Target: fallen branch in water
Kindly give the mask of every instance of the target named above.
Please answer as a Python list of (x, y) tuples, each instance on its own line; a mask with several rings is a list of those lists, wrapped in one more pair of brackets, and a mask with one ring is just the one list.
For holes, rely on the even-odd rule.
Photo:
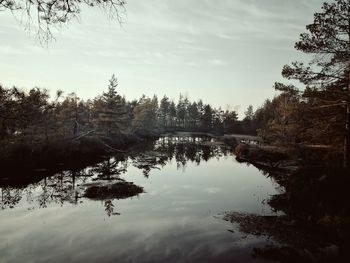
[(116, 149), (112, 147), (104, 142), (99, 138), (99, 140), (103, 145), (109, 149), (111, 149), (113, 151), (122, 153), (126, 153), (127, 152), (117, 149)]
[(73, 140), (78, 140), (96, 131), (94, 130), (90, 130), (92, 131), (89, 131), (77, 137), (73, 138)]
[[(100, 138), (98, 138), (98, 141), (101, 143), (106, 147), (111, 150), (115, 152), (125, 153), (126, 152), (115, 148), (114, 148), (111, 146), (107, 144)], [(90, 130), (92, 131), (89, 131), (79, 136), (72, 139), (73, 141), (78, 140), (95, 132), (95, 130)]]

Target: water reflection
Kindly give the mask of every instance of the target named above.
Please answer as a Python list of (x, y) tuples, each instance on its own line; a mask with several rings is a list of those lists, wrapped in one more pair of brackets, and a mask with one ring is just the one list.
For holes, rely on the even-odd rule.
[(186, 170), (185, 169), (188, 162), (194, 163), (199, 166), (202, 161), (208, 162), (207, 161), (213, 158), (217, 159), (225, 156), (232, 155), (231, 147), (215, 141), (209, 137), (164, 137), (153, 144), (150, 144), (144, 152), (131, 155), (132, 165), (142, 170), (145, 177), (148, 177), (151, 170), (156, 169), (160, 170), (163, 167), (169, 162), (175, 160), (178, 169)]
[(23, 192), (19, 189), (13, 189), (9, 187), (5, 187), (7, 188), (1, 188), (1, 207), (2, 209), (9, 208), (14, 208), (17, 203), (21, 200)]
[[(202, 161), (206, 162), (212, 158), (218, 158), (232, 154), (230, 147), (224, 145), (216, 142), (211, 138), (207, 137), (164, 137), (156, 141), (148, 143), (126, 155), (121, 155), (113, 156), (95, 165), (87, 167), (78, 171), (65, 171), (45, 178), (37, 183), (33, 183), (21, 188), (14, 187), (10, 185), (3, 185), (1, 188), (1, 209), (14, 208), (22, 199), (34, 208), (45, 208), (52, 204), (59, 204), (62, 206), (65, 202), (77, 205), (79, 204), (79, 199), (85, 197), (96, 199), (96, 196), (92, 197), (85, 193), (97, 186), (106, 192), (109, 188), (113, 187), (113, 183), (124, 181), (120, 176), (127, 173), (129, 165), (141, 170), (144, 176), (148, 178), (152, 170), (160, 170), (170, 162), (175, 161), (178, 169), (184, 171), (188, 162), (194, 163), (199, 166)], [(111, 196), (100, 194), (99, 200), (103, 201), (106, 213), (109, 215), (120, 213), (114, 213), (114, 207), (113, 200), (116, 199), (131, 197), (133, 192), (128, 194), (120, 193)], [(101, 187), (103, 186), (100, 181), (106, 181), (108, 186)], [(135, 195), (141, 193), (136, 190)]]
[(266, 239), (252, 237), (244, 238), (237, 228), (233, 234), (226, 230), (233, 227), (222, 220), (214, 218), (218, 213), (231, 210), (267, 214), (273, 213), (266, 204), (261, 201), (276, 193), (274, 184), (260, 173), (256, 168), (237, 163), (229, 147), (210, 138), (200, 137), (166, 137), (140, 147), (136, 147), (126, 155), (113, 156), (93, 165), (80, 170), (61, 172), (21, 187), (1, 182), (1, 187), (0, 236), (0, 262), (40, 262), (44, 261), (57, 262), (184, 262), (192, 261), (201, 262), (252, 262), (251, 247), (266, 243)]
[(39, 208), (46, 208), (50, 203), (58, 204), (62, 204), (66, 202), (77, 204), (78, 198), (78, 192), (75, 191), (77, 177), (81, 185), (86, 181), (87, 177), (83, 176), (79, 173), (72, 171), (66, 171), (44, 179), (37, 183), (34, 183), (22, 188), (17, 188), (9, 186), (5, 186), (1, 187), (1, 205), (2, 209), (13, 208), (23, 199), (29, 204), (37, 204)]
[(91, 167), (90, 173), (95, 176), (95, 180), (99, 179), (102, 180), (113, 180), (120, 179), (120, 175), (121, 175), (127, 172), (128, 163), (127, 159), (122, 156), (117, 156), (119, 157), (113, 157), (101, 162), (101, 163), (95, 165), (95, 166)]

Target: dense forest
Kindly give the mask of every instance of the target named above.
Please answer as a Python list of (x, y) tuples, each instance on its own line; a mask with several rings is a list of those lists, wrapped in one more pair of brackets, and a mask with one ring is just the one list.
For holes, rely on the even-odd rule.
[(216, 109), (200, 100), (192, 103), (187, 97), (180, 94), (178, 101), (174, 102), (166, 96), (160, 99), (155, 95), (151, 98), (144, 95), (139, 99), (130, 101), (120, 95), (117, 89), (118, 83), (116, 77), (113, 75), (105, 92), (91, 100), (81, 100), (74, 92), (64, 97), (60, 90), (54, 99), (50, 98), (47, 90), (35, 88), (26, 92), (15, 87), (8, 89), (0, 86), (1, 111), (0, 120), (1, 140), (17, 140), (21, 139), (48, 142), (57, 138), (70, 137), (89, 132), (93, 132), (98, 135), (113, 136), (121, 134), (135, 134), (143, 136), (157, 134), (168, 131), (213, 131), (221, 133), (226, 132), (255, 133), (253, 108), (250, 106), (246, 112), (246, 116), (243, 121), (239, 121), (236, 111), (225, 111), (220, 108)]

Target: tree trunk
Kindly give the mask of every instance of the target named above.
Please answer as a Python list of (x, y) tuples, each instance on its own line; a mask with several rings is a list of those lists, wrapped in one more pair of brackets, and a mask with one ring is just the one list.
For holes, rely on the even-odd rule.
[[(350, 61), (348, 61), (348, 66), (347, 64), (348, 73), (347, 71), (348, 77), (348, 82), (347, 84), (348, 86), (346, 102), (346, 122), (345, 133), (344, 152), (344, 167), (345, 169), (349, 169), (350, 163)], [(348, 51), (350, 51), (350, 31), (348, 31)], [(347, 9), (348, 11), (348, 29), (350, 29), (350, 22), (349, 9)]]
[(348, 100), (346, 110), (346, 125), (345, 134), (344, 151), (344, 168), (349, 169), (350, 167), (350, 103)]

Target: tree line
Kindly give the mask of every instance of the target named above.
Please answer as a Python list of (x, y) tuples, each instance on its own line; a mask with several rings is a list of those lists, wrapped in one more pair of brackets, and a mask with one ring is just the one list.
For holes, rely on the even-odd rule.
[(11, 88), (0, 87), (0, 141), (17, 140), (25, 140), (32, 143), (44, 142), (48, 143), (54, 140), (82, 135), (91, 132), (103, 136), (117, 136), (121, 134), (131, 134), (146, 135), (169, 131), (186, 131), (254, 133), (253, 120), (253, 111), (251, 105), (247, 110), (245, 119), (239, 122), (237, 112), (212, 107), (201, 100), (191, 102), (189, 98), (180, 94), (178, 101), (171, 100), (166, 95), (160, 99), (155, 95), (151, 97), (143, 96), (137, 100), (128, 101), (125, 97), (120, 95), (117, 89), (118, 85), (117, 78), (113, 75), (109, 81), (107, 90), (93, 99), (82, 100), (74, 92), (63, 97), (63, 92), (58, 91), (54, 99), (50, 97), (45, 89), (34, 88), (26, 92), (15, 87)]

